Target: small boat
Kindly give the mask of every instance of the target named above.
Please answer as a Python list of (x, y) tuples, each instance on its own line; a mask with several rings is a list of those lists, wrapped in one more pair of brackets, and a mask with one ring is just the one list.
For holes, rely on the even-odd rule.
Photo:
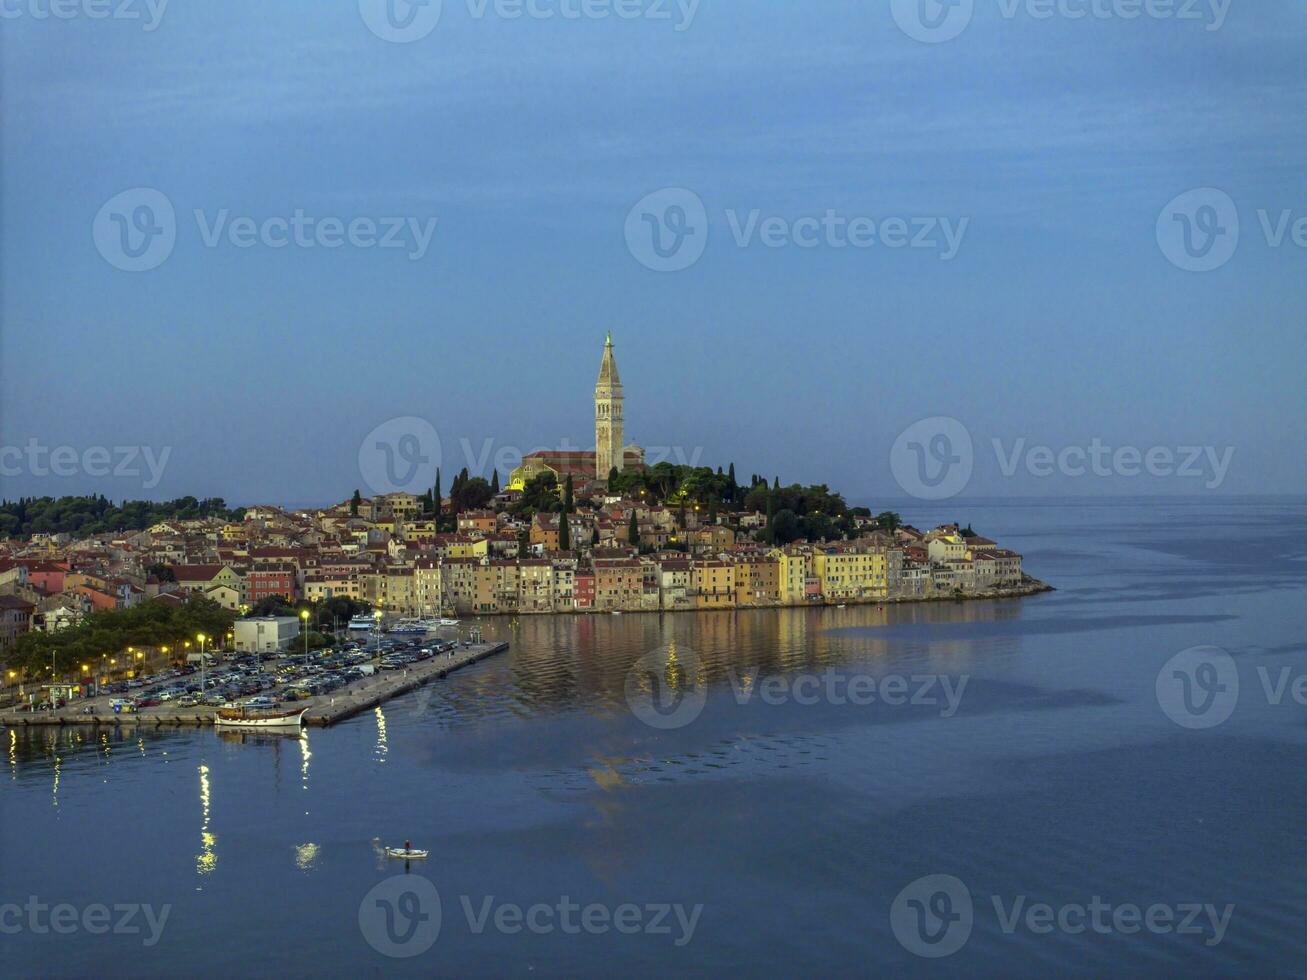
[(387, 847), (384, 849), (387, 857), (406, 860), (417, 859), (426, 859), (430, 853), (426, 850), (413, 848), (409, 846), (403, 847)]
[(371, 631), (377, 625), (375, 619), (371, 616), (358, 616), (352, 617), (347, 626), (348, 630), (362, 630)]
[(441, 626), (450, 627), (460, 625), (460, 620), (449, 618), (441, 618), (439, 622)]
[(612, 610), (611, 614), (615, 616), (619, 616), (623, 614), (621, 610)]
[(301, 728), (302, 718), (307, 711), (307, 707), (280, 711), (271, 711), (252, 709), (244, 706), (222, 707), (215, 716), (215, 726), (221, 728), (270, 729)]

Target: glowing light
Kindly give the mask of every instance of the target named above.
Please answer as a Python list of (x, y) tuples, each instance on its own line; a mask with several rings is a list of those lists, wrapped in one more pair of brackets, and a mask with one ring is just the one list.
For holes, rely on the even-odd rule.
[(201, 853), (196, 856), (196, 865), (197, 873), (203, 875), (210, 874), (216, 867), (218, 859), (216, 852), (216, 837), (210, 830), (210, 816), (211, 794), (209, 778), (209, 766), (201, 764), (198, 768), (200, 775), (200, 796), (202, 808), (202, 821), (200, 837), (201, 843)]
[(302, 788), (308, 790), (309, 763), (312, 756), (309, 745), (308, 731), (306, 729), (301, 732), (299, 741), (302, 759), (301, 766)]
[(388, 752), (386, 721), (384, 714), (379, 704), (375, 710), (375, 715), (377, 723), (377, 736), (376, 757), (379, 762), (384, 763)]
[(320, 846), (315, 843), (306, 843), (297, 846), (295, 860), (297, 868), (302, 871), (312, 871), (320, 852)]

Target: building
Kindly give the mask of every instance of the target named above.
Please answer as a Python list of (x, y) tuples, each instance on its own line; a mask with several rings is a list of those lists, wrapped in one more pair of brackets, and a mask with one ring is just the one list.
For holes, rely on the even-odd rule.
[(235, 649), (241, 652), (264, 653), (278, 653), (286, 651), (294, 640), (300, 636), (300, 620), (295, 617), (263, 617), (237, 620), (234, 625), (234, 635)]
[(614, 354), (611, 332), (607, 336), (594, 396), (595, 411), (596, 467), (594, 475), (597, 480), (605, 481), (613, 467), (620, 471), (624, 469), (625, 457), (623, 450), (624, 425), (623, 410), (624, 394)]
[(36, 606), (32, 603), (13, 595), (0, 595), (0, 650), (11, 649), (19, 636), (29, 631)]

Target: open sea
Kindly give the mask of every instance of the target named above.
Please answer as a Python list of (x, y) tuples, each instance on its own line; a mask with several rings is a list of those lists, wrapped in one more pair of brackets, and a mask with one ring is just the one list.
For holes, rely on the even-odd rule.
[[(1022, 600), (789, 610), (485, 620), (487, 637), (511, 639), (511, 651), (335, 727), (296, 738), (220, 737), (212, 731), (0, 730), (0, 972), (12, 977), (632, 976), (1255, 976), (1307, 974), (1307, 500), (1184, 499), (901, 503), (904, 519), (923, 527), (954, 518), (1024, 554), (1026, 570), (1058, 591)], [(377, 850), (408, 839), (431, 856), (408, 867)], [(673, 644), (672, 669), (652, 674), (641, 663), (661, 664)]]

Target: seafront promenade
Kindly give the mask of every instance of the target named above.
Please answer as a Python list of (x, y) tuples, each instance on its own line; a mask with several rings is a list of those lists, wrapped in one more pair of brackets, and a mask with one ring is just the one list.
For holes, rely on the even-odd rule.
[[(388, 700), (508, 649), (508, 642), (461, 645), (447, 655), (438, 655), (398, 670), (379, 672), (325, 695), (311, 697), (293, 703), (307, 708), (303, 723), (310, 726), (326, 727), (375, 707)], [(0, 711), (0, 726), (12, 727), (80, 725), (163, 727), (200, 727), (213, 725), (216, 708), (203, 706), (175, 707), (164, 704), (150, 707), (135, 713), (114, 713), (111, 707), (112, 696), (102, 696), (75, 702), (57, 711), (32, 712)]]

